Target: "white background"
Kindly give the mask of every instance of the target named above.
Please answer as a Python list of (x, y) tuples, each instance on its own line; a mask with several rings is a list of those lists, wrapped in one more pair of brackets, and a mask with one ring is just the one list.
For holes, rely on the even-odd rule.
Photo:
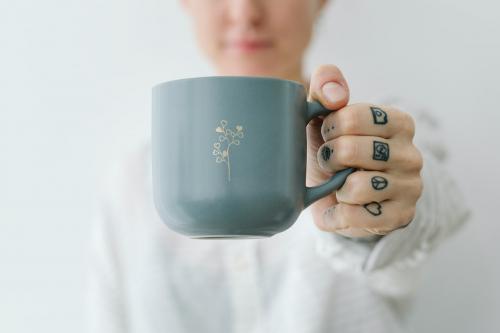
[[(183, 77), (211, 75), (211, 68), (197, 51), (188, 19), (174, 0), (42, 0), (0, 0), (0, 332), (80, 332), (84, 324), (83, 310), (84, 254), (99, 173), (105, 168), (110, 158), (121, 155), (149, 134), (150, 86), (162, 81)], [(437, 0), (402, 1), (398, 0), (337, 0), (325, 12), (307, 58), (308, 72), (321, 63), (333, 63), (341, 68), (350, 84), (353, 102), (368, 101), (368, 96), (390, 93), (410, 98), (429, 107), (441, 122), (444, 137), (450, 148), (450, 171), (459, 181), (474, 215), (467, 227), (440, 246), (428, 263), (410, 322), (414, 332), (496, 332), (500, 327), (500, 260), (499, 219), (500, 153), (499, 144), (500, 6), (493, 1)]]

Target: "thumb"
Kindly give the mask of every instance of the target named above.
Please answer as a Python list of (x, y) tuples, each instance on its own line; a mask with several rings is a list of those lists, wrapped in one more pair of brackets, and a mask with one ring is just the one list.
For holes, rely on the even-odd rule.
[(312, 73), (308, 99), (319, 101), (325, 108), (332, 110), (337, 110), (347, 105), (349, 98), (349, 90), (347, 82), (339, 68), (334, 65), (321, 65)]

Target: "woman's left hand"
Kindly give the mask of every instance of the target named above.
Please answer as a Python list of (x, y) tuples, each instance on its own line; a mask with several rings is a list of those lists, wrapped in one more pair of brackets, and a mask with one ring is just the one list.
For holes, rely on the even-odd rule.
[[(344, 185), (336, 192), (317, 201), (310, 206), (315, 223), (320, 230), (338, 233), (350, 237), (363, 237), (375, 234), (384, 235), (395, 229), (405, 226), (412, 220), (415, 214), (416, 203), (422, 192), (422, 182), (420, 174), (423, 164), (422, 155), (412, 142), (415, 131), (415, 122), (409, 114), (387, 105), (379, 105), (368, 103), (359, 103), (348, 105), (349, 94), (347, 84), (339, 69), (332, 65), (325, 65), (318, 68), (313, 74), (309, 91), (309, 99), (317, 100), (328, 109), (337, 110), (322, 118), (313, 119), (307, 126), (308, 152), (307, 173), (308, 186), (319, 185), (329, 179), (336, 172), (351, 166), (360, 169), (347, 177)], [(321, 88), (330, 82), (338, 83), (329, 90)]]

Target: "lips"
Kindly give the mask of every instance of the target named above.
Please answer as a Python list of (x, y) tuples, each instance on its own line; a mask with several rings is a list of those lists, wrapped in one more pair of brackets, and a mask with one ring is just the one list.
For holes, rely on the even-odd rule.
[(248, 52), (262, 50), (268, 48), (272, 46), (272, 44), (269, 40), (259, 39), (261, 40), (253, 39), (234, 39), (236, 40), (232, 40), (227, 43), (227, 47), (234, 50)]

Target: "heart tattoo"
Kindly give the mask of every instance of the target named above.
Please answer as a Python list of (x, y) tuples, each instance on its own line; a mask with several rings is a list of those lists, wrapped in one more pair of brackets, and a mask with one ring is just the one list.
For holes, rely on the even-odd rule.
[(380, 203), (373, 201), (373, 202), (363, 205), (366, 210), (371, 214), (374, 216), (378, 216), (382, 214), (382, 207)]

